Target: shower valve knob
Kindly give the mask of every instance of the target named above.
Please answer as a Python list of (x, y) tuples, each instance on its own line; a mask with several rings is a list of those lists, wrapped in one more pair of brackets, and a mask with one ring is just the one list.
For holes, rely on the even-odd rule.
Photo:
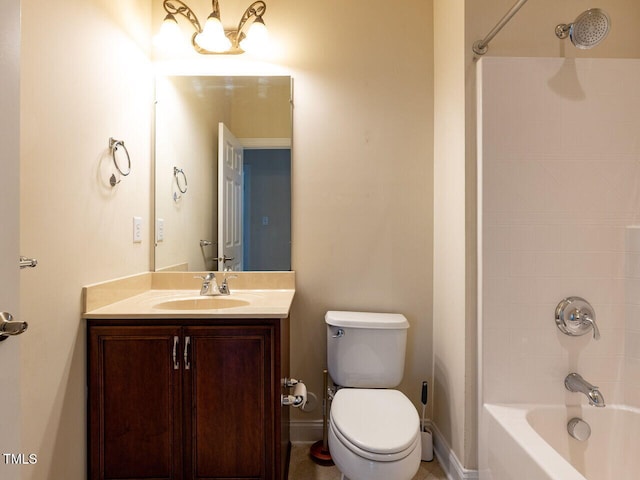
[(557, 326), (564, 334), (572, 336), (580, 336), (588, 333), (592, 330), (595, 341), (601, 337), (595, 319), (595, 312), (592, 306), (583, 298), (574, 296), (565, 298), (558, 304), (555, 314), (555, 321)]

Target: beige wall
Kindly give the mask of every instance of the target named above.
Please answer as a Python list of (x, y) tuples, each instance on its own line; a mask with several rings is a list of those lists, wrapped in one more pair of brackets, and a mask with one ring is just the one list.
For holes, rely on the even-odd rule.
[(465, 135), (465, 90), (464, 37), (455, 26), (464, 16), (464, 1), (436, 0), (434, 4), (434, 62), (435, 66), (434, 117), (434, 327), (433, 335), (434, 353), (434, 423), (462, 465), (474, 467), (473, 429), (468, 426), (468, 419), (475, 408), (473, 374), (467, 371), (467, 358), (473, 359), (475, 338), (467, 336), (466, 325), (472, 322), (472, 316), (467, 323), (466, 250), (467, 233), (465, 203), (466, 196)]
[[(21, 272), (21, 309), (30, 326), (22, 341), (22, 450), (38, 454), (38, 464), (22, 468), (23, 479), (81, 479), (86, 477), (85, 363), (86, 357), (84, 324), (80, 318), (81, 287), (86, 284), (148, 270), (150, 261), (149, 221), (151, 217), (150, 198), (150, 158), (152, 78), (146, 47), (149, 41), (149, 2), (145, 0), (69, 0), (62, 2), (22, 0), (21, 100), (21, 225), (20, 250), (37, 258), (39, 263), (36, 269)], [(133, 171), (114, 188), (109, 187), (108, 178), (114, 170), (108, 152), (109, 136), (124, 140), (131, 157)], [(135, 214), (144, 218), (144, 243), (132, 244), (132, 218)]]
[(292, 118), (290, 105), (291, 93), (290, 81), (285, 83), (278, 81), (268, 87), (266, 83), (247, 82), (246, 87), (239, 80), (239, 88), (233, 90), (231, 104), (229, 125), (236, 138), (285, 138), (290, 139), (292, 134)]
[[(324, 312), (331, 308), (404, 312), (411, 324), (405, 379), (401, 387), (418, 406), (421, 380), (432, 380), (432, 219), (433, 91), (431, 2), (403, 2), (389, 11), (388, 1), (346, 2), (334, 0), (313, 9), (297, 0), (270, 1), (267, 22), (279, 51), (269, 65), (257, 64), (249, 68), (285, 70), (295, 78), (293, 177), (293, 264), (297, 272), (298, 292), (292, 312), (292, 375), (305, 379), (311, 390), (320, 394), (325, 355)], [(23, 37), (21, 95), (21, 249), (41, 261), (37, 269), (21, 273), (21, 309), (31, 325), (22, 347), (23, 389), (22, 450), (39, 454), (38, 465), (23, 469), (24, 479), (85, 479), (85, 330), (80, 317), (80, 286), (147, 270), (151, 267), (151, 116), (152, 80), (146, 53), (152, 15), (149, 1), (66, 0), (63, 5), (24, 0), (22, 16)], [(106, 183), (111, 172), (106, 143), (110, 136), (124, 139), (132, 157), (133, 172), (113, 189)], [(145, 242), (132, 244), (132, 216), (144, 217)], [(223, 13), (235, 22), (246, 2), (224, 0)], [(231, 60), (204, 56), (198, 60), (219, 71)], [(296, 419), (320, 420), (319, 409), (308, 415), (297, 412)], [(204, 17), (210, 3), (202, 1)]]
[[(217, 157), (218, 121), (228, 122), (229, 110), (223, 89), (211, 89), (203, 87), (197, 77), (159, 77), (156, 83), (155, 152), (155, 200), (156, 216), (164, 220), (164, 240), (156, 243), (154, 268), (159, 270), (178, 265), (186, 264), (190, 270), (211, 270), (218, 265), (210, 258), (217, 256), (215, 244), (203, 250), (199, 245), (201, 238), (217, 243)], [(174, 166), (182, 170), (187, 179), (187, 193), (180, 192), (173, 173)], [(199, 83), (206, 96), (194, 94), (194, 82)]]
[[(286, 61), (294, 76), (293, 205), (293, 261), (298, 288), (292, 314), (292, 375), (305, 380), (312, 391), (322, 395), (321, 370), (326, 366), (324, 313), (331, 308), (405, 313), (410, 323), (406, 370), (401, 389), (419, 406), (421, 380), (431, 381), (432, 363), (432, 200), (433, 110), (431, 2), (412, 1), (395, 4), (391, 16), (388, 1), (330, 1), (310, 12), (307, 3), (291, 0), (277, 2), (270, 11), (289, 48)], [(310, 414), (295, 413), (294, 420), (320, 419), (319, 409)]]

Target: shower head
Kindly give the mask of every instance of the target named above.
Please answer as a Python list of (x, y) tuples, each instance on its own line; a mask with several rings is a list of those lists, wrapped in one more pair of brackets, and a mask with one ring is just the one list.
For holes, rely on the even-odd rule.
[(562, 39), (569, 37), (571, 41), (577, 48), (584, 49), (592, 48), (599, 44), (607, 35), (609, 31), (611, 22), (607, 13), (600, 9), (594, 8), (586, 11), (579, 15), (573, 23), (569, 24), (560, 24), (556, 26), (555, 32), (558, 37)]

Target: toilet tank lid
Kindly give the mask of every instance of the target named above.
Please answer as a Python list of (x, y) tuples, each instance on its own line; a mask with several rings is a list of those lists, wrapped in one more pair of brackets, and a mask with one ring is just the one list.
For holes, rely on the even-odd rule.
[(409, 329), (409, 323), (404, 315), (395, 313), (354, 312), (350, 311), (328, 311), (325, 316), (325, 322), (329, 325), (339, 327), (358, 328), (381, 329)]

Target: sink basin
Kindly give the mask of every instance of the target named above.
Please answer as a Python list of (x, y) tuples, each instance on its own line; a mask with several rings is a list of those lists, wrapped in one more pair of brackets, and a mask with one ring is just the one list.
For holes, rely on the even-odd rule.
[(199, 310), (222, 309), (246, 306), (251, 303), (243, 299), (212, 296), (214, 297), (198, 297), (194, 298), (169, 300), (154, 305), (154, 308), (166, 310)]

